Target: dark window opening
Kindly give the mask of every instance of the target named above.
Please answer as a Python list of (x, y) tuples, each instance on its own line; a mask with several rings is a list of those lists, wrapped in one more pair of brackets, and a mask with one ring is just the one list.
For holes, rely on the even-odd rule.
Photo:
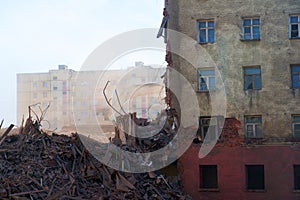
[(248, 190), (263, 190), (265, 189), (264, 176), (264, 165), (246, 165), (246, 186)]
[(300, 190), (300, 165), (294, 165), (294, 189), (296, 190)]
[(218, 178), (217, 169), (217, 165), (200, 165), (200, 188), (203, 189), (217, 189), (218, 187)]

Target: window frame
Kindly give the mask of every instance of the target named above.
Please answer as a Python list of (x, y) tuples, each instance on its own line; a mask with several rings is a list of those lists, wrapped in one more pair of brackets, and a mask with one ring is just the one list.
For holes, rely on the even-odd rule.
[[(215, 69), (211, 68), (201, 68), (197, 69), (197, 91), (200, 92), (204, 92), (215, 91), (216, 89), (216, 80)], [(201, 71), (213, 71), (213, 75), (201, 75)], [(201, 89), (202, 81), (201, 83), (200, 79), (204, 79), (206, 87), (206, 89)], [(214, 78), (214, 86), (212, 87), (210, 86), (210, 82), (209, 80), (210, 78)]]
[[(296, 89), (300, 88), (300, 75), (300, 71), (298, 72), (293, 72), (293, 67), (299, 67), (300, 69), (300, 64), (292, 64), (290, 65), (291, 75), (291, 87), (292, 89)], [(294, 86), (293, 77), (294, 74), (298, 74), (298, 84), (299, 86), (297, 87)]]
[[(215, 139), (219, 137), (219, 133), (218, 126), (219, 128), (218, 122), (218, 118), (213, 116), (202, 116), (204, 117), (199, 117), (199, 127), (201, 131), (201, 137), (202, 141), (204, 140), (207, 135), (207, 133), (210, 133), (209, 130), (214, 130), (214, 135), (209, 136), (214, 138)], [(208, 123), (203, 123), (204, 120), (208, 121)], [(209, 127), (211, 127), (214, 126), (214, 129), (209, 129)], [(207, 127), (208, 129), (205, 132), (205, 130)], [(211, 123), (212, 121), (213, 123), (213, 124)]]
[[(245, 187), (247, 191), (264, 191), (266, 187), (265, 186), (265, 168), (263, 164), (246, 164), (245, 167), (245, 173), (246, 187)], [(253, 167), (259, 167), (257, 166), (262, 167), (263, 171), (262, 170), (263, 174), (263, 177), (261, 177), (263, 182), (262, 183), (263, 187), (261, 188), (257, 187), (256, 189), (255, 186), (251, 186), (250, 188), (249, 184), (250, 186), (249, 181), (249, 177), (253, 178), (252, 177), (254, 176), (250, 176), (249, 171), (249, 170), (251, 166), (253, 170)]]
[[(196, 22), (196, 38), (198, 43), (201, 44), (211, 44), (215, 43), (215, 20), (213, 19), (198, 19)], [(205, 30), (205, 42), (202, 42), (201, 39), (201, 30)], [(209, 33), (208, 35), (209, 30), (213, 30), (213, 40), (211, 41), (209, 41)], [(200, 24), (201, 22), (205, 22), (205, 26), (204, 28), (202, 27), (201, 29)], [(213, 26), (212, 27), (208, 25), (210, 23), (208, 22), (213, 22)]]
[[(200, 190), (218, 190), (219, 186), (218, 170), (218, 166), (216, 165), (208, 165), (204, 164), (206, 165), (199, 165), (199, 176), (200, 180), (199, 185)], [(215, 172), (214, 183), (211, 184), (212, 185), (214, 186), (209, 186), (210, 184), (206, 182), (208, 181), (206, 180), (205, 180), (208, 172), (204, 173), (204, 171), (210, 169), (208, 168), (213, 167), (212, 171), (213, 170)], [(204, 174), (206, 175), (203, 175)]]
[[(241, 29), (242, 33), (242, 40), (245, 41), (256, 41), (260, 40), (261, 36), (261, 20), (259, 16), (254, 16), (252, 17), (243, 17), (242, 20), (242, 31)], [(259, 36), (258, 38), (254, 38), (254, 31), (252, 30), (256, 27), (260, 28), (259, 29)], [(246, 32), (245, 34), (245, 29), (246, 27), (250, 28), (250, 34), (246, 34), (251, 36), (249, 37), (251, 38), (245, 38)], [(245, 20), (250, 20), (250, 25), (246, 25), (244, 24)], [(258, 25), (253, 23), (254, 20), (258, 20), (257, 19), (259, 20), (259, 24)]]
[(300, 117), (299, 113), (297, 116), (297, 114), (293, 114), (292, 117), (292, 127), (293, 137), (296, 138), (300, 138), (300, 133), (299, 136), (295, 136), (295, 125), (300, 125), (300, 121), (298, 122), (293, 118), (298, 117), (300, 118)]
[[(262, 77), (261, 66), (244, 66), (243, 69), (244, 85), (244, 87), (243, 87), (245, 91), (248, 90), (261, 90), (262, 88)], [(259, 74), (246, 74), (246, 69), (259, 69)], [(246, 86), (246, 81), (247, 81), (246, 77), (248, 77), (251, 76), (251, 81), (252, 79), (251, 83), (252, 87), (251, 89), (247, 89)], [(260, 79), (260, 86), (259, 88), (255, 88), (255, 76), (256, 76), (259, 75)]]
[[(258, 138), (263, 138), (262, 121), (262, 116), (260, 115), (248, 115), (244, 116), (244, 124), (245, 136), (247, 139)], [(259, 122), (249, 122), (248, 124), (247, 119), (248, 118), (256, 118), (254, 117), (260, 118)], [(253, 136), (249, 137), (248, 132), (248, 125), (252, 126), (253, 134)], [(257, 136), (257, 128), (256, 128), (259, 124), (261, 127), (261, 136)]]
[[(289, 39), (300, 39), (300, 14), (291, 14), (292, 15), (289, 15), (288, 21), (289, 23), (288, 22), (289, 26)], [(292, 37), (292, 25), (298, 25), (298, 36), (294, 37)], [(292, 22), (291, 19), (293, 17), (298, 17), (298, 22), (296, 23)]]

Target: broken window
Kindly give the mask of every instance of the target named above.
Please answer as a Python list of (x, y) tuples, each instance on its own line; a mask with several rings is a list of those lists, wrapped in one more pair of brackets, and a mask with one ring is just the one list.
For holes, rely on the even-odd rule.
[(291, 72), (292, 84), (292, 88), (300, 88), (300, 65), (291, 65)]
[(257, 17), (253, 18), (244, 18), (243, 21), (243, 39), (246, 40), (259, 40), (260, 38), (260, 19)]
[(294, 165), (294, 189), (296, 190), (300, 190), (300, 165)]
[(200, 117), (200, 123), (199, 121), (200, 127), (201, 137), (203, 141), (206, 136), (209, 140), (216, 140), (218, 137), (218, 122), (216, 117)]
[(212, 69), (206, 70), (208, 69), (201, 69), (199, 70), (198, 71), (198, 91), (204, 91), (215, 90), (215, 71)]
[(249, 190), (263, 190), (265, 189), (264, 176), (264, 165), (246, 165), (246, 188)]
[(262, 120), (261, 116), (246, 116), (245, 119), (245, 127), (246, 135), (244, 135), (248, 138), (261, 138), (263, 137), (262, 132)]
[(300, 115), (294, 115), (292, 116), (292, 120), (293, 136), (299, 138), (300, 138)]
[(292, 38), (300, 38), (300, 33), (299, 29), (300, 23), (300, 15), (291, 15), (289, 18), (289, 37)]
[(214, 21), (212, 20), (198, 20), (197, 23), (197, 39), (198, 43), (214, 43)]
[(260, 90), (261, 88), (261, 71), (260, 67), (244, 67), (244, 90)]
[(217, 165), (200, 165), (200, 188), (203, 189), (217, 189), (218, 187), (218, 180)]

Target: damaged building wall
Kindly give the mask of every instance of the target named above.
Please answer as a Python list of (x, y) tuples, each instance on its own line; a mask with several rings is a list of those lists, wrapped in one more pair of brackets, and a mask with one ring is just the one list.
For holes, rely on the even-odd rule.
[[(290, 65), (300, 63), (300, 40), (289, 39), (289, 14), (300, 13), (300, 4), (295, 1), (290, 1), (284, 2), (277, 0), (271, 0), (262, 2), (257, 0), (247, 1), (233, 0), (230, 3), (218, 0), (212, 1), (178, 0), (180, 1), (170, 1), (167, 8), (170, 15), (169, 24), (169, 28), (186, 34), (195, 40), (195, 46), (190, 48), (204, 48), (212, 58), (221, 74), (224, 82), (227, 96), (227, 117), (235, 117), (243, 122), (246, 115), (262, 115), (263, 133), (264, 137), (292, 137), (292, 124), (291, 114), (300, 114), (300, 107), (298, 106), (300, 99), (300, 93), (299, 89), (291, 89), (291, 74)], [(257, 15), (260, 19), (260, 40), (247, 41), (241, 40), (242, 19), (245, 17), (252, 17)], [(214, 43), (200, 44), (196, 42), (196, 38), (197, 32), (196, 27), (197, 21), (202, 19), (213, 19), (215, 24)], [(262, 87), (260, 90), (244, 90), (244, 76), (243, 71), (244, 67), (253, 67), (260, 66)], [(184, 75), (192, 84), (197, 92), (197, 71), (186, 61), (178, 56), (172, 54), (173, 67)], [(210, 116), (209, 95), (205, 92), (198, 92), (199, 105), (202, 112), (201, 115)], [(194, 66), (200, 69), (201, 66)], [(175, 102), (175, 107), (178, 107)]]
[[(166, 7), (169, 14), (168, 28), (185, 34), (193, 39), (194, 43), (188, 48), (183, 41), (173, 41), (169, 33), (166, 46), (172, 50), (179, 48), (187, 52), (187, 57), (195, 60), (199, 59), (199, 66), (193, 66), (189, 63), (190, 59), (183, 58), (173, 53), (167, 57), (172, 59), (169, 66), (177, 70), (189, 80), (195, 91), (198, 99), (200, 110), (199, 116), (211, 116), (211, 97), (216, 91), (199, 91), (199, 79), (197, 70), (215, 68), (221, 73), (227, 97), (227, 112), (225, 118), (237, 119), (239, 123), (235, 136), (224, 129), (218, 143), (206, 157), (200, 159), (198, 155), (202, 144), (201, 139), (192, 145), (179, 160), (178, 168), (180, 172), (183, 188), (195, 199), (299, 199), (300, 177), (297, 170), (300, 166), (299, 143), (299, 135), (293, 133), (292, 115), (300, 115), (300, 89), (292, 87), (291, 65), (300, 65), (300, 44), (299, 25), (293, 27), (294, 33), (299, 35), (291, 39), (291, 16), (296, 16), (299, 24), (300, 8), (300, 0), (294, 0), (285, 1), (273, 0), (260, 1), (256, 0), (245, 1), (237, 0), (230, 1), (212, 0), (171, 0), (166, 2)], [(251, 117), (248, 122), (254, 130), (258, 127), (254, 124), (259, 122), (263, 133), (257, 138), (248, 138), (245, 125), (246, 116), (260, 116), (255, 123)], [(245, 84), (245, 74), (248, 67), (255, 70), (260, 69), (260, 85), (256, 86), (256, 81), (252, 81), (252, 89)], [(261, 184), (259, 189), (251, 189), (248, 178), (257, 176), (248, 174), (252, 168), (264, 174), (259, 177), (264, 183), (252, 183), (255, 187)], [(200, 27), (201, 22), (205, 22), (203, 28), (208, 32), (209, 27), (214, 30), (211, 36), (206, 35), (201, 39)], [(180, 105), (175, 96), (171, 95), (172, 106), (180, 112)], [(254, 38), (254, 26), (259, 27), (259, 38)], [(170, 83), (176, 81), (176, 77), (168, 77)], [(247, 30), (253, 39), (247, 39)], [(204, 48), (209, 57), (201, 53)], [(199, 118), (199, 130), (203, 130)], [(214, 61), (215, 65), (208, 62), (210, 58)], [(200, 173), (207, 170), (206, 176)], [(185, 92), (181, 86), (181, 94)], [(249, 24), (250, 30), (245, 29)]]

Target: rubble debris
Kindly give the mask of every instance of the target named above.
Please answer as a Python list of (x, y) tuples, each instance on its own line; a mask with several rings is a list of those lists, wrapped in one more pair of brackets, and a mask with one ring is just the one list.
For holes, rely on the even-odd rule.
[[(176, 134), (177, 128), (178, 126), (176, 122), (178, 118), (177, 112), (173, 109), (166, 109), (165, 112), (160, 113), (156, 120), (157, 121), (148, 122), (147, 119), (141, 118), (137, 118), (135, 113), (130, 113), (126, 115), (121, 115), (116, 118), (115, 135), (111, 142), (120, 147), (124, 150), (132, 152), (150, 152), (155, 151), (164, 147), (167, 145), (171, 145), (170, 141), (171, 142)], [(135, 136), (138, 132), (140, 136), (144, 133), (152, 136), (147, 137), (147, 135), (143, 135), (144, 137), (140, 138)]]
[(22, 134), (6, 135), (0, 147), (0, 199), (41, 199), (52, 200), (61, 199), (95, 199), (99, 200), (112, 199), (160, 199), (164, 200), (173, 199), (190, 199), (190, 197), (184, 195), (180, 189), (179, 185), (171, 186), (168, 182), (168, 177), (164, 177), (158, 172), (153, 172), (138, 174), (123, 173), (107, 167), (94, 158), (85, 148), (81, 142), (77, 133), (70, 136), (53, 133), (51, 135), (41, 131), (38, 123), (29, 118), (26, 122), (25, 126), (22, 130)]

